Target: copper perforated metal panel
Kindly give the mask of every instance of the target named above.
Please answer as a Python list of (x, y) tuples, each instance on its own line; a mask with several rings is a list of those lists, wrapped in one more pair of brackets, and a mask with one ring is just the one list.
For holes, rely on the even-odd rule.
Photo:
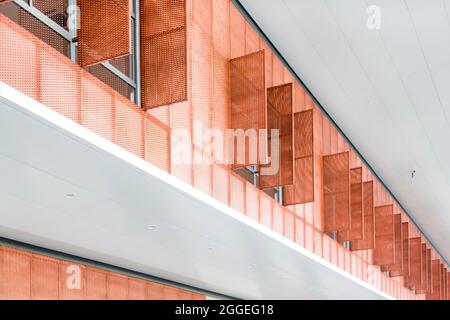
[(450, 272), (447, 272), (447, 276), (445, 281), (447, 282), (447, 300), (450, 300)]
[(432, 292), (432, 249), (427, 249), (426, 256), (426, 260), (427, 266), (426, 271), (427, 269), (427, 276), (426, 274), (427, 280), (427, 290), (428, 294)]
[(87, 268), (86, 273), (86, 300), (105, 300), (107, 297), (107, 276), (106, 272), (100, 270), (96, 270), (91, 268)]
[(79, 0), (77, 3), (80, 9), (80, 29), (78, 34), (79, 38), (78, 48), (80, 65), (84, 67), (88, 66), (122, 56), (127, 55), (131, 53), (131, 29), (130, 6), (130, 0), (113, 0), (109, 1), (97, 0)]
[(147, 284), (145, 281), (137, 279), (128, 279), (128, 299), (131, 300), (146, 300), (147, 296)]
[(350, 170), (350, 228), (347, 230), (339, 231), (337, 236), (338, 242), (343, 242), (353, 240), (363, 240), (363, 200), (362, 171), (362, 167), (358, 168), (354, 168)]
[(349, 166), (349, 153), (347, 152), (325, 156), (323, 158), (323, 171), (324, 221), (324, 232), (331, 232), (348, 230), (350, 226), (349, 211), (350, 201), (349, 197), (350, 193), (349, 182), (350, 177)]
[(359, 240), (351, 241), (351, 250), (355, 251), (358, 250), (362, 250), (373, 249), (375, 240), (374, 235), (374, 226), (375, 228), (374, 219), (374, 211), (373, 188), (373, 181), (368, 181), (363, 183), (363, 212), (364, 216), (363, 221), (363, 239)]
[(427, 247), (425, 243), (422, 243), (421, 247), (422, 253), (421, 252), (422, 256), (421, 277), (421, 282), (420, 286), (416, 289), (416, 293), (422, 294), (423, 293), (427, 293), (427, 277), (428, 273), (427, 256)]
[(38, 255), (32, 255), (31, 274), (31, 299), (36, 300), (55, 300), (59, 299), (59, 264), (58, 260)]
[(187, 53), (186, 14), (186, 0), (142, 0), (140, 4), (141, 34), (141, 73), (142, 105), (144, 109), (148, 109), (177, 102), (187, 100)]
[(313, 110), (302, 111), (294, 114), (294, 185), (286, 185), (283, 189), (283, 203), (285, 206), (289, 205), (300, 204), (314, 201), (314, 178), (313, 137)]
[[(271, 188), (279, 186), (290, 185), (294, 184), (294, 166), (293, 137), (293, 90), (292, 83), (279, 86), (267, 88), (267, 118), (268, 140), (268, 146), (269, 156), (272, 157), (271, 163), (278, 161), (279, 165), (279, 169), (274, 175), (267, 175), (261, 174), (259, 182), (262, 189)], [(273, 160), (274, 155), (272, 148), (271, 130), (279, 130), (279, 160)], [(260, 166), (263, 168), (266, 166)]]
[(14, 0), (0, 0), (0, 5), (3, 4), (5, 4)]
[(394, 253), (395, 253), (394, 242), (394, 230), (393, 209), (393, 205), (386, 205), (384, 206), (375, 207), (375, 246), (374, 250), (373, 255), (374, 264), (382, 266), (394, 264), (395, 260)]
[[(235, 130), (242, 130), (245, 132), (248, 130), (256, 130), (255, 134), (259, 136), (259, 129), (267, 129), (265, 90), (264, 51), (263, 50), (230, 60), (231, 86), (231, 128)], [(246, 143), (245, 150), (241, 150), (244, 154), (237, 155), (238, 144), (234, 143), (230, 146), (234, 148), (233, 157), (229, 161), (234, 164), (234, 167), (239, 167), (259, 164), (261, 159), (260, 152), (261, 151), (265, 154), (264, 150), (260, 150), (261, 140), (258, 137), (256, 146)]]
[(441, 298), (441, 265), (440, 260), (436, 259), (432, 261), (432, 291), (430, 295), (430, 299), (435, 300), (440, 300)]
[(85, 293), (86, 291), (86, 267), (82, 265), (74, 264), (73, 262), (63, 261), (59, 261), (59, 299), (64, 300), (82, 300), (86, 299)]
[(128, 277), (120, 275), (109, 273), (107, 275), (107, 299), (110, 300), (126, 300), (128, 297)]
[(445, 268), (445, 281), (443, 291), (444, 291), (445, 299), (446, 300), (450, 300), (450, 298), (448, 290), (449, 286), (449, 275), (448, 268)]
[[(391, 270), (390, 275), (394, 277), (403, 276), (405, 285), (408, 283), (409, 271), (409, 237), (408, 222), (400, 222), (401, 234), (401, 247), (400, 258), (402, 262), (402, 268), (397, 270)], [(397, 236), (398, 236), (398, 221), (395, 221), (396, 249), (395, 253), (397, 260), (398, 252), (399, 248)]]
[(12, 249), (0, 247), (0, 299), (31, 299), (31, 255), (27, 253)]
[(67, 14), (68, 6), (68, 0), (54, 0), (50, 1), (46, 0), (33, 0), (32, 5), (43, 13), (55, 22), (60, 26), (68, 30), (67, 24), (67, 20), (68, 12)]
[(422, 281), (422, 252), (421, 239), (420, 237), (410, 238), (410, 271), (409, 284), (411, 288), (419, 289), (421, 285)]
[(395, 214), (394, 217), (394, 264), (388, 266), (388, 270), (392, 273), (397, 274), (402, 274), (403, 270), (403, 244), (402, 227), (401, 214)]

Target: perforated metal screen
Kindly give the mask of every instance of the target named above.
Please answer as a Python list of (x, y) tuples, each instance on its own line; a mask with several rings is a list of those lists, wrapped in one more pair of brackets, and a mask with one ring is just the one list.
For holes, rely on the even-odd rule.
[(183, 101), (187, 99), (187, 59), (186, 0), (144, 0), (140, 1), (141, 37), (141, 75), (142, 97), (142, 105), (144, 109), (148, 109)]
[(354, 251), (359, 250), (374, 249), (374, 226), (374, 211), (373, 188), (373, 181), (368, 181), (363, 183), (363, 216), (364, 214), (363, 223), (363, 239), (351, 241), (351, 249)]
[(314, 114), (313, 110), (302, 111), (294, 114), (294, 185), (286, 185), (283, 189), (283, 205), (292, 205), (306, 203), (314, 201), (314, 149), (313, 124)]
[(422, 258), (421, 277), (421, 281), (420, 285), (416, 290), (416, 292), (421, 294), (426, 293), (427, 293), (427, 280), (428, 276), (427, 253), (427, 245), (424, 243), (421, 244)]
[(422, 281), (422, 254), (421, 239), (420, 237), (410, 238), (410, 270), (409, 285), (413, 288), (420, 289)]
[(131, 25), (130, 0), (112, 0), (108, 1), (98, 0), (79, 0), (77, 3), (80, 9), (80, 18), (79, 43), (78, 47), (79, 53), (79, 62), (82, 67), (88, 66), (122, 56), (127, 55), (131, 53)]
[(436, 260), (432, 260), (432, 291), (430, 295), (430, 299), (437, 300), (441, 299), (441, 267), (440, 260), (434, 259)]
[(374, 264), (382, 266), (390, 265), (394, 264), (395, 260), (394, 253), (395, 253), (394, 240), (394, 232), (393, 209), (393, 205), (387, 205), (383, 206), (375, 207), (375, 246), (374, 250), (373, 255)]
[(234, 149), (232, 163), (237, 167), (261, 164), (261, 156), (260, 152), (266, 156), (268, 154), (261, 149), (261, 145), (266, 145), (259, 139), (259, 129), (267, 129), (267, 123), (265, 93), (265, 68), (264, 49), (263, 50), (230, 60), (231, 86), (231, 128), (235, 130), (255, 130), (256, 135), (258, 136), (256, 149), (248, 143), (245, 144), (245, 149), (242, 155), (236, 148), (237, 144), (234, 144)]
[(348, 230), (338, 231), (338, 241), (341, 242), (353, 240), (363, 240), (363, 227), (364, 223), (363, 208), (363, 196), (362, 173), (362, 167), (357, 168), (350, 169), (350, 227)]
[(349, 168), (349, 153), (347, 152), (338, 154), (325, 156), (323, 158), (323, 172), (324, 212), (324, 232), (331, 232), (348, 230), (350, 226), (349, 215), (350, 197), (350, 185), (349, 181), (350, 177)]
[(391, 275), (396, 274), (402, 274), (403, 270), (403, 246), (402, 229), (401, 214), (395, 214), (394, 217), (394, 264), (387, 266), (388, 271), (390, 271)]
[[(279, 86), (267, 88), (267, 118), (268, 140), (268, 153), (271, 158), (271, 166), (276, 160), (279, 164), (279, 169), (274, 175), (266, 175), (262, 174), (259, 181), (261, 189), (271, 188), (279, 186), (289, 185), (294, 183), (294, 163), (293, 140), (293, 88), (292, 83)], [(279, 152), (278, 159), (273, 158), (276, 155), (272, 149), (272, 139), (271, 130), (278, 130)], [(262, 168), (266, 168), (263, 164)]]
[[(43, 300), (89, 299), (106, 300), (128, 299), (135, 300), (205, 300), (204, 295), (139, 279), (108, 271), (33, 253), (6, 247), (0, 245), (0, 299)], [(76, 273), (80, 278), (79, 284), (71, 288), (67, 286), (74, 282), (69, 278)]]

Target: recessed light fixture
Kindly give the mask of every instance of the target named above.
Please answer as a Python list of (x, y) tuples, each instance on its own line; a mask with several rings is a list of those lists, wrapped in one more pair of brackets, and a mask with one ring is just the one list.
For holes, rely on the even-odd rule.
[(76, 195), (73, 193), (67, 193), (66, 196), (68, 198), (74, 198)]
[(212, 251), (213, 249), (213, 247), (211, 246), (207, 248), (209, 249), (208, 250)]
[(149, 230), (156, 230), (157, 229), (157, 225), (150, 225), (146, 228)]

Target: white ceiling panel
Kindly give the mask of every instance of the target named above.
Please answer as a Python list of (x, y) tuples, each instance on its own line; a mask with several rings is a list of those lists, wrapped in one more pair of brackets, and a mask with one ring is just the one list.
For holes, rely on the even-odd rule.
[[(450, 1), (434, 0), (273, 0), (240, 0), (242, 5), (339, 126), (403, 205), (414, 220), (446, 260), (450, 261), (450, 171)], [(368, 29), (366, 23), (369, 16), (366, 10), (371, 5), (378, 5), (381, 15), (381, 29)], [(411, 169), (417, 171), (416, 177), (413, 181), (410, 176)]]

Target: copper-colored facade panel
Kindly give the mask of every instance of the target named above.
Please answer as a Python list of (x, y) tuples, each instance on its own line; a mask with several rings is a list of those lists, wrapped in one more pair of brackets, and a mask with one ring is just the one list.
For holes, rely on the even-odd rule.
[(447, 272), (447, 276), (446, 280), (447, 284), (447, 300), (450, 300), (450, 272)]
[[(408, 222), (401, 222), (401, 252), (402, 266), (401, 270), (396, 271), (392, 270), (390, 274), (392, 277), (396, 277), (403, 276), (405, 285), (406, 287), (409, 279), (409, 229)], [(397, 251), (399, 247), (396, 237), (396, 260), (397, 258)], [(397, 225), (398, 221), (396, 221), (396, 236), (397, 234)]]
[(384, 206), (375, 207), (375, 246), (373, 254), (373, 260), (375, 265), (385, 266), (394, 264), (395, 260), (394, 253), (395, 255), (394, 238), (394, 228), (393, 209), (393, 205), (386, 205)]
[(429, 296), (430, 299), (435, 300), (440, 300), (441, 298), (441, 265), (440, 260), (436, 259), (432, 261), (432, 291), (430, 295)]
[(401, 214), (395, 214), (394, 217), (394, 264), (387, 267), (390, 272), (391, 276), (396, 275), (403, 275), (403, 268), (404, 270), (403, 263), (403, 234), (402, 236), (403, 231), (401, 218)]
[(125, 276), (109, 273), (107, 275), (107, 299), (110, 300), (126, 300), (128, 297), (128, 278)]
[(427, 254), (427, 245), (423, 242), (421, 246), (422, 254), (422, 258), (421, 277), (421, 282), (420, 286), (416, 289), (416, 293), (420, 293), (420, 294), (429, 292), (428, 291), (427, 289), (428, 285), (427, 281), (428, 279), (428, 273)]
[(375, 226), (374, 219), (374, 210), (373, 187), (373, 181), (367, 181), (363, 183), (363, 212), (364, 216), (363, 221), (363, 239), (359, 240), (351, 241), (351, 250), (355, 251), (358, 250), (362, 250), (373, 249), (375, 243), (374, 230)]
[(186, 0), (145, 0), (140, 2), (141, 36), (141, 71), (142, 105), (144, 109), (148, 109), (177, 102), (187, 100), (187, 58), (186, 9)]
[(429, 295), (432, 291), (432, 251), (431, 249), (427, 249), (426, 256), (427, 269), (426, 267), (427, 274), (426, 276), (427, 280), (427, 292)]
[(421, 239), (420, 237), (410, 238), (410, 272), (409, 283), (410, 287), (416, 289), (420, 289), (422, 281), (422, 252)]
[[(260, 187), (263, 189), (287, 185), (292, 185), (294, 182), (294, 162), (293, 139), (293, 88), (292, 83), (279, 86), (267, 88), (267, 119), (268, 141), (268, 153), (271, 158), (271, 165), (276, 161), (279, 163), (279, 168), (275, 174), (271, 175), (260, 175)], [(273, 160), (275, 155), (272, 150), (272, 139), (271, 130), (278, 130), (279, 146), (279, 159)]]
[(292, 205), (306, 203), (314, 201), (314, 161), (313, 126), (314, 114), (313, 110), (307, 110), (305, 111), (294, 113), (294, 185), (286, 185), (283, 189), (283, 205)]
[(80, 14), (79, 47), (79, 59), (80, 65), (84, 67), (99, 63), (108, 60), (126, 55), (131, 54), (131, 27), (130, 0), (113, 0), (109, 1), (97, 0), (81, 0), (77, 2), (80, 9)]
[(350, 190), (349, 153), (347, 152), (325, 156), (323, 158), (323, 193), (324, 201), (323, 205), (324, 209), (324, 232), (332, 232), (348, 230), (350, 226), (350, 198)]
[(245, 150), (241, 150), (237, 155), (237, 143), (231, 144), (235, 149), (232, 153), (233, 157), (229, 160), (237, 167), (260, 164), (261, 160), (260, 153), (267, 155), (265, 151), (260, 149), (261, 145), (265, 145), (260, 141), (259, 134), (259, 130), (267, 128), (266, 106), (265, 95), (265, 68), (264, 50), (230, 60), (231, 86), (231, 128), (235, 130), (242, 130), (245, 132), (256, 135), (256, 146), (249, 143), (245, 143)]
[(363, 240), (363, 228), (364, 224), (363, 207), (363, 196), (362, 173), (362, 167), (352, 168), (350, 171), (350, 229), (338, 232), (338, 242), (341, 242), (355, 240)]
[(0, 0), (0, 5), (3, 4), (5, 4), (14, 0)]
[(447, 269), (442, 263), (442, 278), (441, 285), (442, 289), (441, 298), (442, 300), (446, 300), (448, 299), (447, 294), (447, 290), (446, 290), (448, 285), (447, 284)]
[(31, 272), (31, 299), (36, 300), (55, 300), (59, 299), (59, 263), (57, 260), (37, 255), (32, 255)]
[(0, 299), (30, 299), (31, 295), (31, 255), (17, 250), (1, 247), (0, 248)]
[(106, 272), (89, 268), (86, 268), (86, 300), (105, 300), (107, 297), (107, 277)]

